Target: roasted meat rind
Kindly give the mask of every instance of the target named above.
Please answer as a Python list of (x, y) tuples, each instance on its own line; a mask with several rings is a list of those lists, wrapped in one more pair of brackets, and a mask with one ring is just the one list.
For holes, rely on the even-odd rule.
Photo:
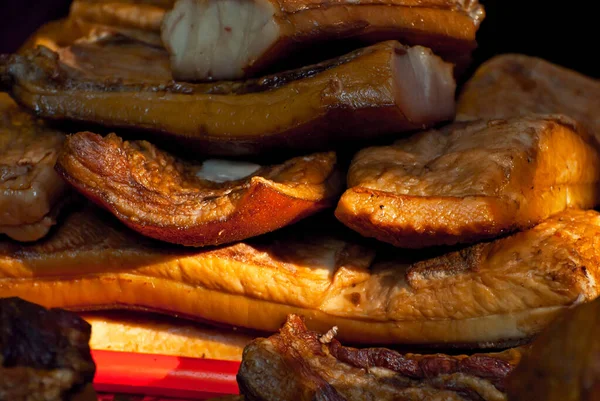
[(33, 241), (43, 237), (56, 222), (56, 216), (67, 191), (67, 186), (54, 171), (54, 165), (65, 137), (63, 133), (48, 127), (43, 123), (21, 109), (5, 94), (0, 94), (0, 234), (6, 234), (12, 238), (23, 241)]
[[(192, 246), (217, 245), (241, 240), (278, 229), (333, 205), (342, 190), (342, 181), (336, 165), (335, 153), (319, 153), (291, 159), (281, 164), (252, 170), (242, 178), (221, 182), (210, 181), (202, 175), (206, 162), (184, 162), (144, 141), (124, 142), (113, 133), (105, 138), (87, 131), (68, 137), (55, 167), (63, 178), (85, 196), (109, 210), (129, 227), (147, 236), (168, 242)], [(227, 163), (220, 169), (228, 171)]]
[(538, 58), (515, 54), (499, 55), (483, 64), (465, 85), (459, 98), (457, 120), (512, 118), (533, 113), (560, 113), (572, 117), (582, 124), (600, 141), (600, 116), (597, 111), (600, 107), (600, 81), (559, 66)]
[(362, 234), (401, 247), (420, 248), (429, 246), (476, 242), (482, 239), (496, 237), (516, 230), (531, 227), (551, 215), (567, 208), (590, 208), (598, 204), (600, 199), (600, 157), (594, 140), (587, 132), (568, 118), (559, 116), (536, 116), (504, 120), (480, 121), (454, 124), (441, 129), (425, 132), (387, 146), (364, 149), (355, 156), (348, 175), (348, 189), (341, 198), (335, 213), (340, 221)]
[(197, 249), (166, 246), (137, 235), (111, 219), (109, 215), (90, 211), (72, 213), (52, 236), (35, 244), (0, 243), (0, 296), (20, 296), (44, 305), (87, 310), (110, 308), (148, 309), (184, 317), (270, 332), (276, 331), (290, 312), (305, 315), (310, 329), (325, 332), (333, 325), (339, 326), (339, 338), (353, 343), (388, 344), (420, 344), (441, 346), (496, 347), (524, 341), (537, 333), (563, 310), (574, 304), (591, 300), (598, 296), (600, 237), (600, 216), (597, 212), (572, 210), (561, 213), (531, 229), (506, 238), (427, 260), (401, 249), (389, 254), (362, 246), (336, 232), (332, 222), (308, 219), (295, 226), (248, 241), (214, 249)]
[(297, 54), (313, 52), (318, 48), (329, 46), (332, 50), (342, 42), (355, 41), (358, 45), (390, 40), (396, 40), (409, 45), (418, 45), (430, 48), (437, 54), (464, 67), (476, 45), (475, 37), (478, 27), (484, 16), (483, 7), (475, 0), (434, 0), (428, 1), (406, 0), (364, 0), (360, 1), (342, 0), (331, 1), (291, 0), (179, 0), (163, 20), (162, 41), (171, 54), (171, 64), (175, 78), (181, 80), (207, 80), (238, 79), (251, 76), (270, 68), (279, 61), (293, 57), (305, 58)]
[(60, 61), (57, 54), (43, 48), (32, 50), (23, 55), (14, 55), (0, 62), (0, 82), (10, 89), (12, 95), (20, 103), (43, 117), (96, 123), (111, 127), (128, 127), (165, 135), (204, 154), (233, 155), (264, 153), (276, 150), (329, 149), (331, 145), (345, 140), (378, 136), (426, 127), (454, 117), (454, 100), (455, 82), (452, 76), (452, 67), (423, 47), (406, 48), (396, 42), (384, 42), (323, 63), (248, 81), (191, 84), (169, 81), (159, 84), (140, 81), (136, 83), (90, 77)]
[(95, 372), (95, 365), (92, 359), (88, 343), (90, 338), (90, 325), (73, 313), (58, 309), (48, 310), (17, 298), (0, 298), (0, 399), (15, 401), (61, 401), (74, 400), (76, 395), (84, 391), (86, 386), (92, 382)]
[(277, 335), (255, 340), (245, 348), (242, 362), (237, 378), (240, 389), (246, 400), (255, 401), (284, 400), (349, 400), (403, 400), (412, 401), (455, 400), (499, 401), (507, 399), (504, 393), (504, 381), (520, 360), (523, 349), (512, 349), (499, 353), (451, 356), (442, 354), (424, 355), (408, 354), (402, 355), (397, 352), (381, 348), (359, 349), (344, 347), (335, 339), (307, 330), (302, 318), (291, 314)]
[(520, 364), (507, 380), (507, 391), (511, 400), (520, 401), (528, 401), (534, 399), (549, 401), (597, 401), (600, 393), (600, 339), (598, 335), (600, 328), (600, 299), (565, 311), (555, 322), (536, 338), (529, 354), (525, 356)]

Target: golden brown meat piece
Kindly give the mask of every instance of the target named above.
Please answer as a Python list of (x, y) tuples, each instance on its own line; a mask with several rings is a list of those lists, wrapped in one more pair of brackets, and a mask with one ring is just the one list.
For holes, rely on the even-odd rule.
[(54, 170), (54, 165), (64, 140), (64, 134), (48, 127), (21, 109), (5, 94), (0, 94), (0, 233), (20, 241), (33, 241), (43, 237), (56, 222), (56, 217), (65, 200), (67, 190), (67, 186)]
[(536, 116), (507, 120), (481, 121), (454, 124), (438, 130), (428, 131), (397, 142), (390, 146), (368, 148), (355, 155), (348, 176), (348, 189), (341, 198), (335, 213), (340, 221), (362, 234), (401, 247), (419, 248), (436, 245), (476, 242), (483, 239), (496, 237), (516, 230), (531, 227), (551, 215), (567, 208), (591, 208), (600, 202), (600, 157), (594, 139), (571, 120), (560, 116)]
[(90, 347), (95, 350), (106, 350), (124, 352), (146, 353), (164, 355), (221, 360), (241, 361), (243, 348), (254, 338), (248, 334), (235, 331), (230, 328), (215, 328), (182, 319), (139, 312), (115, 311), (117, 312), (85, 313), (80, 316), (92, 326), (92, 335), (90, 341)]
[(522, 55), (508, 54), (495, 57), (482, 65), (465, 85), (459, 99), (457, 120), (512, 118), (533, 113), (558, 113), (567, 115), (579, 121), (600, 140), (600, 114), (596, 111), (600, 110), (600, 80), (587, 77), (576, 72), (553, 64), (541, 59)]
[(227, 155), (265, 153), (279, 149), (327, 149), (335, 143), (422, 128), (454, 117), (454, 100), (455, 82), (452, 76), (452, 67), (423, 47), (406, 48), (396, 42), (384, 42), (324, 63), (244, 82), (221, 82), (205, 84), (192, 84), (168, 82), (161, 84), (148, 83), (142, 80), (136, 83), (92, 78), (60, 62), (57, 55), (44, 48), (28, 51), (26, 56), (14, 55), (0, 62), (0, 79), (18, 102), (43, 117), (60, 120), (64, 119), (97, 123), (112, 127), (129, 127), (166, 135), (205, 154)]
[(419, 45), (431, 48), (436, 53), (448, 60), (465, 65), (476, 45), (476, 32), (484, 16), (484, 8), (475, 0), (337, 0), (333, 1), (311, 0), (253, 0), (241, 2), (237, 0), (178, 0), (173, 10), (165, 16), (162, 28), (162, 41), (171, 54), (173, 74), (179, 80), (206, 80), (237, 79), (251, 76), (268, 68), (279, 61), (293, 57), (305, 59), (300, 53), (314, 53), (316, 48), (329, 47), (333, 51), (343, 41), (352, 40), (362, 45), (387, 40), (397, 40), (408, 45)]
[(55, 166), (60, 175), (82, 194), (110, 211), (129, 227), (147, 236), (168, 242), (192, 246), (217, 245), (241, 240), (272, 231), (295, 222), (335, 204), (342, 189), (342, 180), (336, 165), (336, 153), (319, 153), (291, 159), (281, 164), (265, 167), (256, 164), (210, 159), (199, 162), (186, 162), (160, 150), (146, 141), (124, 142), (113, 133), (105, 138), (87, 131), (68, 137)]
[(360, 349), (344, 347), (334, 337), (335, 329), (323, 335), (307, 330), (302, 318), (296, 315), (290, 315), (279, 333), (267, 338), (257, 339), (245, 348), (242, 362), (237, 378), (241, 393), (250, 401), (292, 400), (303, 401), (321, 400), (336, 401), (388, 400), (419, 401), (505, 401), (504, 382), (521, 358), (523, 349), (512, 349), (499, 353), (449, 356), (442, 354), (423, 355), (405, 354), (382, 348)]
[(90, 353), (89, 342), (91, 329), (87, 323), (73, 313), (58, 309), (48, 310), (17, 298), (2, 298), (0, 302), (0, 400), (15, 401), (89, 401), (96, 399), (91, 384), (95, 374), (95, 365)]
[(547, 401), (597, 401), (600, 396), (600, 338), (598, 334), (600, 327), (600, 299), (566, 311), (556, 321), (537, 338), (533, 344), (530, 352), (508, 379), (507, 388), (511, 401), (527, 401), (535, 399)]
[(276, 331), (290, 313), (304, 314), (311, 329), (325, 332), (333, 325), (339, 326), (339, 338), (353, 343), (388, 344), (417, 344), (472, 347), (499, 347), (522, 342), (537, 333), (563, 310), (574, 304), (592, 300), (598, 296), (600, 256), (600, 216), (596, 211), (572, 211), (562, 213), (529, 230), (510, 237), (427, 260), (420, 259), (404, 250), (376, 256), (374, 251), (332, 232), (336, 227), (328, 221), (310, 220), (266, 236), (216, 249), (171, 248), (136, 235), (102, 213), (78, 212), (70, 215), (54, 235), (34, 245), (0, 242), (0, 296), (20, 296), (44, 305), (78, 309), (126, 308), (152, 310), (194, 319), (271, 332)]

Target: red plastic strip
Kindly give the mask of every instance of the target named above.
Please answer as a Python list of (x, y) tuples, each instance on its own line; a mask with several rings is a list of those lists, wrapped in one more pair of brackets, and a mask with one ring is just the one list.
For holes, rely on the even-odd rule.
[(145, 354), (105, 351), (91, 351), (97, 367), (94, 385), (98, 392), (113, 393), (140, 394), (148, 396), (199, 400), (233, 394), (239, 394), (236, 378), (236, 374), (239, 368), (239, 362), (225, 361)]

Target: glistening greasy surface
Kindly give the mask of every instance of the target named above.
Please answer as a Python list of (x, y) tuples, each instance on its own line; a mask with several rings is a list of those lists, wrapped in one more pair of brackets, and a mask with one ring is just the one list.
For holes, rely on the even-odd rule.
[(408, 45), (421, 45), (429, 48), (446, 59), (459, 63), (463, 68), (476, 44), (475, 37), (479, 25), (484, 17), (483, 7), (475, 0), (434, 0), (428, 1), (406, 0), (338, 0), (334, 1), (308, 0), (179, 0), (172, 11), (166, 14), (162, 27), (162, 41), (171, 54), (171, 63), (174, 76), (180, 80), (238, 79), (253, 75), (269, 67), (281, 60), (305, 56), (317, 48), (328, 47), (333, 51), (343, 41), (355, 40), (355, 46), (387, 40), (397, 40)]
[(125, 142), (114, 134), (104, 137), (86, 131), (68, 137), (56, 165), (56, 170), (79, 192), (110, 211), (129, 227), (147, 236), (173, 243), (195, 246), (215, 245), (242, 240), (286, 226), (334, 204), (342, 190), (342, 181), (336, 165), (336, 153), (319, 153), (291, 159), (281, 164), (266, 167), (252, 166), (241, 168), (241, 174), (229, 175), (238, 164), (221, 162), (212, 170), (209, 161), (193, 162), (180, 160), (145, 141)]
[(511, 400), (520, 401), (528, 401), (534, 399), (538, 399), (550, 401), (588, 401), (597, 400), (600, 389), (600, 340), (597, 333), (600, 328), (600, 299), (564, 312), (557, 320), (534, 341), (530, 355), (526, 356), (516, 370), (512, 373), (507, 382), (507, 389)]
[(465, 85), (459, 99), (457, 120), (509, 118), (534, 113), (563, 113), (575, 119), (585, 126), (600, 140), (600, 116), (597, 111), (600, 107), (600, 81), (537, 58), (522, 55), (508, 54), (495, 57), (480, 67), (475, 74)]
[(48, 127), (42, 122), (21, 109), (5, 94), (0, 94), (0, 233), (22, 241), (33, 241), (43, 237), (56, 222), (56, 216), (60, 204), (67, 191), (67, 186), (54, 171), (54, 165), (64, 140), (64, 134)]
[(99, 211), (74, 212), (51, 237), (32, 245), (0, 242), (0, 296), (20, 296), (45, 305), (79, 309), (119, 308), (148, 309), (189, 318), (266, 331), (276, 331), (290, 312), (305, 315), (310, 329), (325, 332), (335, 325), (339, 327), (339, 338), (354, 343), (423, 344), (444, 346), (493, 347), (525, 340), (537, 333), (562, 311), (572, 305), (594, 299), (598, 296), (600, 237), (600, 215), (594, 211), (567, 211), (547, 220), (534, 228), (494, 242), (481, 244), (425, 261), (405, 250), (392, 250), (391, 254), (379, 254), (344, 237), (330, 220), (308, 219), (295, 226), (248, 241), (214, 249), (196, 249), (167, 246), (138, 236)]
[(163, 134), (204, 154), (251, 154), (283, 149), (328, 149), (335, 143), (422, 128), (453, 118), (455, 83), (452, 74), (452, 66), (422, 47), (406, 48), (396, 42), (384, 42), (320, 64), (248, 81), (191, 84), (168, 81), (161, 84), (149, 83), (142, 80), (136, 83), (82, 76), (81, 71), (60, 62), (58, 55), (45, 48), (29, 51), (0, 60), (0, 81), (20, 103), (43, 117), (96, 123), (113, 127), (128, 127)]
[(600, 199), (600, 157), (593, 138), (572, 120), (559, 116), (536, 116), (504, 120), (478, 121), (467, 123), (456, 123), (439, 130), (428, 131), (396, 142), (391, 146), (367, 148), (355, 156), (348, 175), (348, 189), (342, 197), (336, 210), (336, 215), (343, 223), (364, 235), (399, 246), (418, 248), (434, 245), (466, 243), (499, 236), (518, 229), (525, 229), (566, 208), (590, 208), (598, 204)]
[(48, 310), (17, 298), (2, 298), (0, 302), (0, 399), (15, 401), (68, 401), (92, 382), (95, 372), (95, 365), (92, 359), (88, 343), (90, 338), (90, 326), (75, 314), (59, 309)]
[(293, 400), (303, 401), (322, 400), (334, 401), (385, 400), (428, 401), (441, 400), (505, 401), (504, 384), (506, 377), (518, 365), (523, 349), (511, 349), (500, 353), (451, 356), (441, 354), (425, 355), (408, 354), (404, 355), (383, 348), (357, 349), (344, 347), (332, 336), (335, 330), (323, 335), (308, 330), (300, 316), (290, 315), (279, 333), (267, 338), (257, 339), (245, 348), (242, 362), (237, 378), (241, 393), (250, 401)]

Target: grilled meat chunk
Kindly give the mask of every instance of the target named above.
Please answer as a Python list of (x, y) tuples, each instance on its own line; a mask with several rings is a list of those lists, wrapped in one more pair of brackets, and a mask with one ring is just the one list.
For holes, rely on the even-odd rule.
[(278, 149), (327, 149), (334, 143), (355, 138), (363, 138), (417, 129), (453, 118), (455, 82), (452, 76), (452, 67), (423, 47), (406, 48), (396, 42), (384, 42), (323, 63), (254, 80), (203, 84), (127, 82), (82, 76), (80, 71), (60, 62), (57, 54), (43, 48), (20, 55), (13, 55), (0, 64), (0, 79), (20, 103), (46, 118), (93, 122), (112, 127), (128, 127), (164, 134), (205, 154), (233, 155), (263, 153)]
[(382, 348), (358, 349), (343, 346), (332, 336), (332, 332), (322, 335), (307, 330), (302, 318), (296, 315), (290, 315), (278, 334), (253, 341), (245, 348), (242, 362), (237, 378), (240, 389), (246, 400), (253, 401), (286, 400), (329, 400), (334, 401), (351, 400), (399, 400), (416, 401), (455, 400), (499, 401), (506, 400), (503, 382), (519, 361), (523, 350), (513, 349), (500, 353), (451, 356), (440, 354), (428, 355), (402, 354)]
[(536, 116), (505, 120), (481, 121), (454, 124), (441, 129), (426, 132), (398, 141), (391, 146), (367, 148), (355, 156), (348, 175), (348, 189), (342, 197), (336, 210), (337, 218), (348, 226), (364, 235), (402, 247), (420, 248), (435, 245), (475, 242), (482, 239), (496, 237), (518, 229), (525, 229), (566, 208), (591, 208), (600, 202), (600, 157), (595, 140), (571, 120), (560, 116)]
[(69, 136), (55, 168), (73, 187), (95, 202), (109, 210), (129, 227), (147, 236), (169, 242), (192, 246), (217, 245), (241, 240), (278, 229), (333, 205), (342, 191), (342, 180), (337, 169), (335, 153), (320, 153), (291, 159), (282, 164), (267, 167), (246, 163), (210, 159), (199, 163), (183, 162), (144, 141), (124, 142), (114, 134), (104, 137), (87, 132)]
[(510, 400), (521, 401), (528, 401), (534, 399), (549, 401), (597, 401), (600, 393), (600, 339), (597, 334), (600, 329), (600, 299), (567, 311), (560, 316), (553, 324), (537, 337), (530, 352), (507, 380), (507, 390), (510, 396)]
[(5, 234), (16, 240), (25, 241), (33, 241), (43, 237), (56, 222), (56, 216), (66, 196), (67, 186), (54, 171), (54, 165), (64, 140), (64, 134), (46, 126), (41, 122), (22, 110), (5, 94), (0, 94), (0, 234)]
[(508, 54), (498, 56), (482, 65), (465, 85), (459, 99), (457, 120), (512, 118), (533, 113), (559, 113), (567, 115), (579, 121), (600, 140), (600, 116), (597, 112), (600, 108), (600, 81), (537, 58), (523, 55)]
[(464, 64), (476, 46), (475, 37), (478, 27), (484, 16), (484, 9), (477, 1), (453, 0), (364, 0), (360, 1), (342, 0), (331, 1), (281, 0), (179, 0), (163, 20), (162, 41), (171, 54), (171, 64), (175, 78), (181, 80), (216, 80), (245, 78), (271, 67), (273, 63), (297, 54), (333, 43), (331, 47), (338, 46), (340, 41), (353, 39), (364, 44), (387, 40), (396, 40), (409, 45), (421, 45), (429, 48), (446, 59)]
[(89, 211), (71, 214), (53, 236), (31, 245), (0, 241), (0, 296), (19, 296), (46, 305), (82, 310), (110, 308), (146, 309), (194, 319), (271, 332), (279, 328), (289, 313), (306, 315), (310, 329), (325, 332), (333, 325), (339, 326), (339, 339), (355, 343), (386, 344), (416, 344), (470, 347), (500, 347), (523, 342), (540, 331), (566, 307), (597, 298), (600, 284), (600, 214), (594, 211), (566, 211), (524, 232), (499, 240), (429, 259), (401, 250), (379, 251), (356, 243), (328, 220), (308, 219), (292, 227), (247, 241), (213, 249), (198, 249), (167, 246), (136, 235), (105, 214)]
[(47, 310), (18, 298), (2, 298), (0, 302), (0, 399), (15, 401), (60, 401), (75, 400), (77, 396), (88, 391), (86, 386), (92, 382), (95, 372), (95, 365), (92, 359), (88, 343), (90, 338), (90, 325), (73, 313), (58, 309)]

